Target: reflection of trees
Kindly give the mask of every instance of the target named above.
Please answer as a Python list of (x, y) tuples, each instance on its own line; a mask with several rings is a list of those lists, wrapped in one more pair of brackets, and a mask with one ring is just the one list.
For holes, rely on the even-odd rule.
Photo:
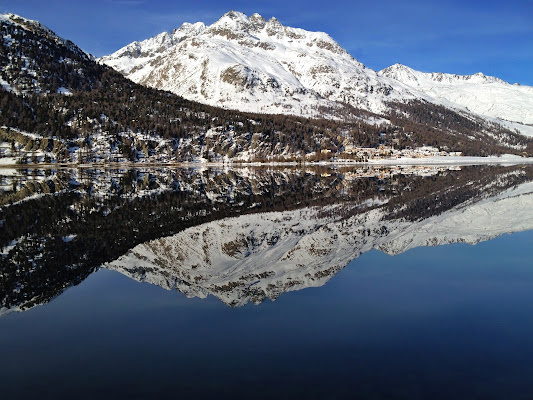
[[(20, 194), (10, 193), (0, 196), (2, 228), (0, 232), (0, 248), (4, 248), (0, 278), (0, 307), (22, 306), (26, 308), (49, 300), (71, 285), (79, 283), (101, 264), (114, 260), (138, 244), (179, 232), (189, 227), (228, 217), (250, 213), (292, 210), (307, 207), (340, 204), (323, 212), (334, 213), (331, 217), (337, 220), (377, 207), (387, 207), (390, 219), (403, 218), (414, 221), (438, 214), (455, 206), (474, 201), (491, 192), (496, 192), (533, 178), (533, 168), (505, 167), (480, 167), (454, 171), (444, 171), (432, 176), (396, 175), (357, 177), (346, 171), (314, 171), (310, 173), (298, 170), (269, 171), (260, 169), (247, 172), (206, 170), (153, 170), (101, 171), (87, 170), (60, 171), (38, 185), (24, 184), (26, 199), (22, 201)], [(28, 187), (32, 187), (43, 196), (33, 198)], [(1, 201), (3, 196), (12, 196), (11, 201)]]

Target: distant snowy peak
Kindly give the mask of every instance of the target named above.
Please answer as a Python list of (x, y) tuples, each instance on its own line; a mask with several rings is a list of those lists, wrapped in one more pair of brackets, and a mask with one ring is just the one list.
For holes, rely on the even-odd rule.
[(509, 85), (510, 84), (496, 77), (487, 76), (480, 72), (470, 75), (462, 75), (443, 73), (439, 72), (435, 73), (426, 73), (415, 70), (407, 66), (398, 63), (380, 71), (379, 70), (379, 75), (391, 78), (407, 83), (416, 83), (424, 80), (428, 80), (436, 82), (449, 83), (460, 83), (483, 84), (496, 83)]
[[(208, 27), (208, 31), (216, 33), (219, 30), (228, 29), (233, 31), (248, 32), (256, 29), (256, 27), (250, 19), (243, 13), (235, 11), (230, 11), (225, 14), (218, 20)], [(260, 23), (264, 25), (264, 19), (257, 14), (259, 18), (256, 18)]]
[[(334, 41), (328, 34), (321, 32), (311, 32), (296, 28), (284, 27), (274, 16), (268, 21), (257, 12), (249, 17), (239, 11), (230, 11), (208, 27), (202, 21), (193, 24), (187, 22), (170, 33), (166, 32), (140, 42), (136, 41), (120, 49), (109, 56), (105, 56), (100, 59), (103, 63), (111, 63), (119, 57), (144, 57), (162, 53), (166, 50), (188, 39), (193, 39), (202, 34), (202, 38), (212, 38), (227, 41), (236, 41), (239, 45), (249, 47), (260, 47), (264, 49), (274, 50), (274, 43), (270, 45), (257, 45), (258, 42), (300, 42), (309, 48), (316, 46), (315, 50), (320, 49), (336, 53), (348, 54), (345, 50)], [(365, 66), (359, 63), (360, 68)]]
[(182, 24), (180, 28), (173, 30), (171, 34), (174, 39), (180, 41), (187, 37), (196, 36), (201, 33), (206, 29), (206, 25), (202, 22), (192, 23), (186, 23), (188, 22)]
[(432, 101), (451, 107), (459, 107), (483, 116), (517, 122), (523, 124), (533, 124), (533, 87), (517, 85), (513, 85), (498, 78), (478, 73), (471, 75), (462, 75), (443, 73), (424, 73), (400, 64), (395, 64), (377, 73), (381, 76), (395, 80), (404, 84), (413, 91), (417, 91), (430, 97)]
[(320, 40), (325, 41), (331, 45), (323, 45), (322, 48), (336, 52), (346, 53), (346, 51), (341, 47), (327, 34), (323, 32), (312, 32), (301, 29), (288, 27), (284, 26), (278, 19), (272, 17), (267, 21), (264, 17), (257, 13), (249, 17), (243, 13), (235, 11), (231, 11), (223, 15), (223, 16), (205, 30), (206, 35), (217, 36), (221, 36), (228, 40), (237, 40), (247, 37), (258, 40), (278, 42), (295, 41), (304, 41), (308, 47), (312, 47), (312, 43), (316, 43)]

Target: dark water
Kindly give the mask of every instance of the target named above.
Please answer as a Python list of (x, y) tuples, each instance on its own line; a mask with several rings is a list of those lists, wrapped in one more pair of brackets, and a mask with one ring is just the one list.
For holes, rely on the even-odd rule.
[[(0, 200), (1, 295), (0, 338), (0, 386), (3, 399), (59, 398), (268, 398), (471, 399), (532, 398), (533, 392), (533, 265), (531, 253), (533, 233), (528, 211), (533, 199), (533, 167), (467, 167), (457, 170), (429, 168), (425, 170), (244, 170), (20, 171), (4, 175)], [(202, 233), (225, 226), (220, 243), (239, 237), (238, 243), (218, 261), (212, 258), (199, 265), (193, 255), (213, 255), (218, 245)], [(302, 265), (295, 267), (271, 255), (276, 248), (290, 249)], [(268, 217), (261, 229), (247, 226), (260, 212)], [(230, 257), (235, 267), (231, 273), (219, 266)], [(154, 252), (139, 258), (123, 258), (149, 249)], [(226, 227), (235, 222), (236, 232)], [(314, 246), (305, 247), (314, 238)]]

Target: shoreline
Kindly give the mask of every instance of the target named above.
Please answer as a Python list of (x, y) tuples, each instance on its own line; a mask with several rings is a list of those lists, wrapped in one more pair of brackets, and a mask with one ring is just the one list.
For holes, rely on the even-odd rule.
[(127, 168), (146, 167), (188, 168), (213, 167), (241, 168), (246, 167), (311, 167), (315, 166), (326, 167), (396, 166), (448, 166), (452, 165), (463, 166), (508, 164), (508, 165), (527, 164), (533, 164), (533, 157), (523, 157), (512, 155), (504, 155), (502, 156), (473, 157), (467, 156), (440, 156), (417, 158), (373, 159), (366, 162), (358, 162), (350, 160), (343, 160), (308, 162), (304, 161), (300, 162), (295, 161), (287, 162), (257, 162), (239, 161), (217, 162), (106, 162), (84, 163), (50, 163), (22, 164), (2, 163), (0, 158), (0, 169), (31, 169), (40, 168), (44, 169), (55, 168), (116, 168), (123, 167)]

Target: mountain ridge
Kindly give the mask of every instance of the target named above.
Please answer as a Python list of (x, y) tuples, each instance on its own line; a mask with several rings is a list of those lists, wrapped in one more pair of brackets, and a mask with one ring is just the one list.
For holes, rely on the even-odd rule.
[[(153, 52), (144, 59), (137, 57), (125, 57), (124, 52), (129, 45), (110, 55), (102, 57), (99, 61), (112, 67), (138, 83), (171, 91), (190, 99), (212, 105), (249, 111), (318, 116), (317, 105), (341, 109), (343, 103), (379, 114), (391, 109), (388, 103), (398, 101), (423, 100), (490, 118), (527, 135), (533, 135), (533, 115), (529, 110), (533, 109), (533, 87), (510, 84), (496, 77), (489, 77), (481, 73), (463, 76), (443, 73), (423, 73), (409, 68), (410, 74), (398, 74), (399, 63), (377, 72), (359, 62), (326, 33), (286, 27), (273, 17), (268, 21), (257, 13), (249, 17), (240, 12), (230, 11), (210, 26), (200, 23), (202, 27), (191, 36), (181, 36), (180, 41), (154, 47), (153, 37), (137, 44), (141, 49), (145, 46)], [(422, 73), (441, 83), (480, 85), (492, 82), (495, 93), (482, 93), (482, 89), (463, 91), (456, 95), (443, 90), (433, 91), (426, 86), (413, 84), (417, 79), (406, 79), (415, 73), (418, 78)], [(265, 96), (258, 95), (254, 85), (259, 85)], [(329, 117), (339, 117), (342, 111), (332, 112)], [(306, 108), (300, 105), (304, 101), (311, 106)], [(276, 87), (267, 87), (269, 79)], [(325, 51), (316, 53), (317, 46)], [(481, 98), (483, 105), (478, 105)]]
[[(518, 122), (529, 125), (533, 124), (533, 87), (509, 83), (497, 77), (488, 76), (480, 72), (470, 75), (461, 75), (437, 72), (429, 73), (420, 72), (401, 64), (395, 64), (378, 72), (379, 75), (388, 77), (402, 82), (414, 90), (418, 90), (428, 94), (435, 99), (442, 99), (462, 107), (476, 114), (497, 117), (513, 122)], [(513, 94), (519, 94), (518, 97), (513, 98)], [(445, 105), (450, 105), (445, 102), (440, 102)]]
[[(164, 33), (143, 42), (137, 42), (137, 46), (149, 48), (150, 52), (141, 52), (145, 57), (130, 57), (123, 63), (121, 59), (112, 55), (101, 57), (99, 61), (114, 68), (136, 82), (171, 91), (184, 97), (209, 104), (255, 112), (286, 113), (316, 117), (315, 108), (319, 106), (338, 108), (346, 96), (351, 97), (349, 103), (353, 106), (365, 108), (373, 112), (381, 112), (385, 109), (377, 93), (391, 94), (390, 101), (412, 97), (400, 85), (394, 90), (386, 79), (381, 81), (375, 72), (356, 60), (326, 33), (306, 31), (302, 29), (283, 26), (275, 17), (267, 21), (257, 13), (248, 18), (244, 13), (229, 11), (210, 26), (200, 25), (201, 29), (186, 37), (180, 36), (180, 40), (166, 41), (157, 48), (157, 39)], [(128, 45), (113, 54), (128, 54)], [(340, 77), (334, 73), (339, 69), (343, 71)], [(167, 59), (172, 60), (172, 65), (168, 65)], [(175, 32), (182, 32), (179, 27)]]

